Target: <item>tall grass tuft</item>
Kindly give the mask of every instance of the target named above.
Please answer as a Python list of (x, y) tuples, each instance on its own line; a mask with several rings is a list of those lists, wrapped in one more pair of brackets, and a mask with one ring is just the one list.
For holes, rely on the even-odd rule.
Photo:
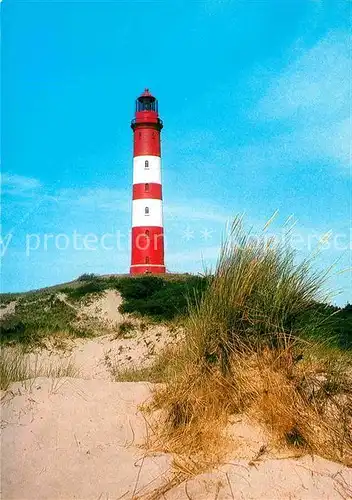
[(109, 370), (114, 381), (119, 382), (131, 382), (146, 381), (154, 383), (160, 383), (164, 382), (172, 377), (171, 369), (173, 371), (176, 363), (171, 361), (178, 358), (178, 350), (177, 346), (166, 346), (158, 355), (152, 363), (142, 367), (132, 366), (121, 368), (115, 360), (109, 363)]
[(348, 355), (333, 355), (324, 344), (310, 339), (326, 338), (325, 326), (320, 319), (309, 316), (309, 321), (301, 322), (299, 318), (316, 303), (325, 300), (325, 286), (330, 270), (320, 272), (313, 270), (317, 252), (299, 263), (287, 237), (280, 242), (266, 237), (266, 227), (261, 236), (255, 239), (244, 229), (242, 217), (237, 217), (232, 225), (229, 236), (223, 244), (213, 277), (199, 301), (190, 308), (186, 340), (173, 377), (155, 394), (154, 405), (163, 411), (165, 418), (157, 434), (159, 445), (164, 450), (193, 458), (200, 468), (216, 463), (227, 450), (225, 429), (230, 415), (247, 413), (269, 429), (275, 442), (294, 447), (347, 463), (352, 463), (351, 406), (352, 385), (348, 370)]
[(0, 356), (0, 390), (6, 390), (12, 382), (21, 381), (30, 378), (30, 367), (28, 359), (25, 359), (23, 354), (20, 349), (16, 349), (6, 350), (2, 349)]
[(45, 363), (40, 361), (39, 355), (32, 357), (32, 358), (19, 347), (12, 347), (10, 348), (3, 348), (0, 353), (0, 390), (7, 390), (12, 383), (16, 382), (29, 381), (33, 382), (37, 377), (46, 377), (54, 379), (69, 377), (75, 377), (79, 376), (79, 371), (71, 359), (64, 359), (57, 363)]

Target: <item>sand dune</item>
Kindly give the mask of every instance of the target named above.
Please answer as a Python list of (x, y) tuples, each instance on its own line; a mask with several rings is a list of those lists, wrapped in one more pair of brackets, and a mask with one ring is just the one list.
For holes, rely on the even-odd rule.
[[(111, 363), (123, 368), (133, 366), (141, 367), (149, 364), (165, 345), (177, 341), (177, 335), (172, 335), (164, 325), (150, 325), (143, 329), (137, 328), (133, 335), (122, 338), (115, 337), (118, 325), (130, 318), (117, 312), (121, 299), (117, 291), (108, 291), (95, 301), (80, 307), (80, 314), (94, 318), (107, 328), (107, 333), (96, 338), (66, 340), (66, 351), (56, 349), (51, 346), (26, 355), (33, 366), (59, 365), (64, 359), (73, 361), (78, 371), (77, 378), (36, 378), (25, 382), (12, 384), (2, 397), (1, 415), (2, 425), (2, 499), (10, 500), (107, 500), (147, 498), (149, 494), (168, 482), (173, 476), (173, 456), (161, 453), (146, 453), (142, 445), (146, 442), (151, 431), (138, 406), (150, 399), (152, 385), (147, 383), (112, 382)], [(244, 417), (235, 417), (228, 429), (236, 445), (233, 455), (229, 457), (228, 463), (173, 487), (155, 497), (169, 500), (282, 499), (310, 500), (352, 498), (352, 469), (317, 457), (286, 458), (270, 451), (254, 463), (252, 459), (267, 440), (265, 433)], [(10, 307), (5, 313), (13, 312)]]
[[(150, 385), (146, 383), (117, 383), (98, 380), (38, 378), (26, 387), (19, 383), (14, 384), (2, 400), (2, 499), (7, 500), (72, 500), (123, 499), (141, 498), (166, 482), (171, 476), (172, 456), (164, 454), (145, 454), (141, 446), (147, 436), (147, 424), (137, 406), (150, 398)], [(266, 459), (253, 465), (243, 458), (231, 461), (217, 470), (194, 478), (171, 489), (163, 497), (169, 500), (197, 499), (333, 499), (348, 498), (348, 484), (352, 484), (352, 470), (317, 457), (304, 457), (299, 459)]]
[(24, 389), (21, 383), (14, 384), (3, 402), (2, 417), (3, 426), (2, 441), (2, 498), (19, 500), (94, 499), (118, 498), (125, 494), (125, 498), (130, 498), (147, 486), (157, 486), (170, 468), (171, 458), (165, 455), (145, 457), (143, 450), (137, 447), (142, 443), (145, 433), (145, 421), (137, 407), (149, 397), (150, 391), (147, 383), (115, 383), (71, 378), (61, 380), (37, 379), (31, 389)]

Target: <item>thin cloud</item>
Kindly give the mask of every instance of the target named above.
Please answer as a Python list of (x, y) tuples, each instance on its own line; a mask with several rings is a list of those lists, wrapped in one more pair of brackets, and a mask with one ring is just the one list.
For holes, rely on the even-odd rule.
[[(296, 57), (269, 86), (268, 90), (249, 117), (258, 122), (272, 121), (290, 131), (272, 137), (271, 141), (259, 145), (255, 155), (274, 162), (325, 161), (339, 166), (350, 167), (350, 146), (352, 138), (350, 115), (350, 104), (351, 92), (350, 87), (351, 63), (349, 55), (349, 40), (346, 33), (332, 34), (320, 41), (312, 48)], [(243, 152), (249, 155), (251, 151)]]
[(349, 54), (350, 48), (350, 41), (348, 35), (343, 33), (329, 35), (307, 51), (303, 52), (289, 64), (270, 86), (267, 93), (258, 104), (257, 113), (260, 118), (275, 119), (302, 118), (317, 122), (323, 117), (331, 117), (333, 121), (345, 118), (349, 111), (351, 63)]
[(189, 251), (185, 250), (181, 252), (178, 252), (167, 254), (167, 262), (171, 264), (178, 264), (184, 262), (192, 262), (197, 265), (200, 269), (202, 264), (208, 264), (210, 260), (213, 263), (218, 259), (220, 250), (220, 245), (215, 246), (209, 246), (211, 247), (193, 249)]
[(130, 211), (130, 192), (126, 190), (119, 190), (107, 188), (87, 189), (83, 188), (73, 189), (65, 189), (61, 190), (57, 193), (56, 198), (59, 204), (75, 207), (88, 210), (101, 210), (110, 212), (114, 212), (118, 211), (126, 213)]
[(12, 174), (5, 173), (0, 176), (1, 185), (1, 189), (3, 194), (8, 194), (16, 196), (27, 196), (36, 191), (42, 186), (39, 180), (35, 178), (28, 177)]
[(192, 200), (192, 202), (186, 201), (183, 203), (178, 204), (169, 203), (165, 204), (164, 211), (165, 219), (175, 221), (210, 221), (225, 224), (229, 219), (229, 214), (225, 213), (222, 208), (215, 205), (208, 204), (202, 200)]

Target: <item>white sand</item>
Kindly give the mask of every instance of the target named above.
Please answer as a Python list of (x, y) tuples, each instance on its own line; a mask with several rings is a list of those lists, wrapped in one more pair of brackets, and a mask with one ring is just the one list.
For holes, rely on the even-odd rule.
[(180, 334), (171, 334), (166, 326), (161, 325), (149, 326), (143, 333), (137, 329), (131, 333), (132, 338), (116, 338), (116, 332), (88, 339), (78, 339), (70, 340), (64, 339), (65, 350), (58, 349), (49, 342), (46, 349), (37, 349), (25, 356), (29, 359), (32, 367), (49, 366), (59, 366), (64, 362), (72, 361), (79, 372), (81, 378), (89, 379), (112, 380), (110, 367), (114, 366), (122, 370), (128, 367), (138, 367), (150, 365), (157, 355), (164, 347), (175, 343)]
[[(114, 383), (100, 380), (60, 379), (53, 380), (42, 378), (36, 380), (30, 389), (25, 389), (21, 383), (14, 384), (2, 402), (2, 500), (63, 500), (128, 499), (137, 498), (159, 486), (170, 477), (171, 457), (165, 454), (145, 455), (140, 445), (147, 437), (147, 424), (137, 407), (151, 396), (148, 383)], [(174, 488), (163, 496), (169, 500), (199, 499), (333, 499), (348, 498), (348, 484), (352, 484), (351, 469), (319, 458), (304, 457), (299, 459), (263, 459), (251, 467), (248, 460), (240, 459), (231, 461), (214, 472), (201, 475)], [(250, 440), (246, 421), (242, 426), (246, 441)], [(254, 449), (261, 442), (261, 436), (255, 434), (253, 442)]]
[(128, 318), (128, 315), (121, 314), (118, 309), (122, 302), (121, 294), (115, 290), (107, 289), (103, 295), (99, 297), (91, 303), (87, 305), (83, 305), (81, 308), (82, 313), (95, 318), (112, 326), (116, 326), (124, 320)]
[(3, 402), (2, 413), (2, 498), (20, 500), (93, 499), (115, 499), (126, 493), (125, 498), (132, 498), (133, 491), (139, 491), (148, 484), (157, 486), (170, 468), (170, 458), (166, 455), (143, 457), (143, 450), (137, 448), (145, 434), (145, 421), (136, 407), (149, 397), (148, 383), (112, 383), (95, 380), (66, 379), (53, 381), (49, 379), (37, 379), (31, 390), (25, 390), (20, 383), (14, 384)]
[(190, 498), (196, 500), (228, 500), (232, 499), (291, 500), (319, 500), (346, 499), (351, 498), (352, 473), (350, 469), (318, 457), (307, 457), (297, 459), (265, 460), (256, 466), (249, 466), (247, 461), (241, 460), (232, 461), (224, 466), (220, 467), (218, 471), (201, 475), (175, 488), (164, 496), (168, 500), (176, 500)]
[[(165, 454), (145, 455), (141, 445), (148, 438), (149, 428), (138, 407), (150, 397), (151, 385), (146, 383), (118, 383), (111, 381), (109, 366), (116, 362), (120, 367), (148, 365), (165, 344), (177, 341), (164, 326), (152, 326), (143, 332), (136, 330), (131, 338), (115, 339), (118, 324), (127, 319), (117, 311), (121, 298), (117, 292), (110, 291), (95, 302), (80, 309), (81, 314), (96, 318), (112, 332), (93, 339), (79, 339), (69, 342), (67, 352), (50, 348), (28, 355), (32, 365), (59, 365), (63, 359), (72, 360), (79, 370), (79, 378), (52, 379), (38, 378), (29, 382), (13, 384), (5, 394), (1, 401), (2, 439), (1, 458), (2, 500), (130, 500), (140, 498), (166, 482), (171, 476), (172, 457)], [(159, 498), (170, 500), (259, 499), (263, 500), (300, 499), (310, 500), (352, 498), (352, 469), (317, 457), (280, 458), (269, 451), (253, 465), (249, 464), (262, 445), (268, 444), (268, 437), (264, 431), (245, 418), (234, 417), (228, 428), (237, 445), (232, 459), (215, 471), (200, 475), (171, 489)]]

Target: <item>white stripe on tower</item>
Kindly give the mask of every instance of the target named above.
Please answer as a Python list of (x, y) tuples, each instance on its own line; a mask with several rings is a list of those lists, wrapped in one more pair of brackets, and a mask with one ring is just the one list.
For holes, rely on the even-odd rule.
[(139, 199), (133, 201), (132, 227), (162, 227), (162, 201), (155, 199)]
[(141, 156), (135, 156), (133, 160), (133, 184), (146, 183), (154, 183), (161, 184), (161, 159), (159, 156), (143, 155)]

